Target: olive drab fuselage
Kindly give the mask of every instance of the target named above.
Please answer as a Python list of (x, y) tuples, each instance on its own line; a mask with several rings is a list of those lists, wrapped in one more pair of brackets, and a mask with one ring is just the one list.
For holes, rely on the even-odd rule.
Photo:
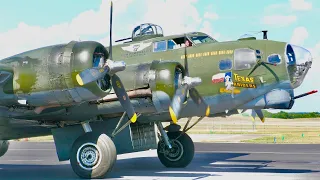
[[(294, 51), (291, 45), (283, 42), (269, 40), (241, 39), (234, 41), (220, 42), (214, 41), (199, 43), (192, 42), (193, 37), (212, 37), (200, 32), (192, 32), (185, 35), (161, 36), (156, 36), (152, 38), (139, 38), (127, 43), (113, 45), (113, 60), (118, 61), (126, 62), (126, 70), (117, 73), (127, 91), (150, 88), (155, 99), (161, 99), (167, 96), (172, 99), (185, 74), (184, 70), (185, 52), (187, 57), (190, 77), (200, 77), (202, 81), (196, 88), (202, 97), (233, 97), (230, 99), (217, 99), (236, 103), (231, 107), (239, 106), (243, 103), (247, 103), (258, 96), (250, 96), (245, 92), (250, 89), (249, 95), (263, 95), (277, 86), (267, 88), (262, 91), (257, 89), (270, 85), (289, 82), (285, 89), (293, 89), (301, 83), (304, 77), (299, 80), (297, 67), (295, 61), (290, 62), (290, 57)], [(108, 58), (108, 47), (103, 47), (100, 43), (88, 41), (84, 42), (77, 42), (73, 41), (67, 44), (45, 47), (16, 55), (2, 60), (1, 64), (3, 72), (11, 72), (12, 76), (3, 83), (3, 99), (0, 103), (7, 106), (16, 105), (18, 100), (25, 100), (28, 105), (33, 107), (44, 106), (70, 106), (100, 99), (113, 92), (111, 83), (106, 74), (107, 88), (101, 88), (96, 81), (81, 87), (77, 82), (75, 76), (80, 72), (94, 65), (95, 54), (102, 54)], [(189, 41), (172, 46), (173, 39), (184, 39)], [(244, 95), (238, 100), (232, 98), (240, 94)], [(168, 103), (167, 101), (160, 111), (167, 109)], [(189, 45), (185, 49), (183, 45)]]
[[(232, 74), (231, 80), (232, 78), (234, 89), (234, 93), (240, 93), (242, 89), (249, 88), (256, 88), (264, 84), (270, 84), (276, 82), (276, 77), (272, 74), (266, 68), (261, 66), (249, 77), (248, 74), (252, 68), (237, 70), (234, 69), (235, 61), (234, 53), (239, 49), (248, 49), (254, 51), (259, 50), (261, 54), (256, 60), (266, 61), (269, 55), (276, 54), (280, 56), (281, 62), (276, 64), (276, 66), (271, 66), (272, 70), (276, 74), (280, 81), (285, 81), (289, 79), (285, 59), (285, 51), (286, 43), (266, 40), (241, 40), (243, 41), (220, 42), (197, 44), (186, 48), (189, 68), (190, 77), (199, 77), (202, 79), (202, 83), (198, 86), (196, 88), (202, 96), (215, 96), (220, 94), (229, 93), (229, 91), (225, 89), (225, 74), (228, 73)], [(122, 60), (126, 62), (127, 66), (143, 63), (149, 63), (154, 60), (165, 61), (170, 60), (180, 62), (183, 66), (185, 57), (184, 54), (184, 48), (175, 49), (158, 52), (154, 52), (154, 46), (156, 42), (170, 40), (177, 37), (173, 36), (169, 37), (161, 37), (138, 42), (125, 43), (120, 45), (113, 46), (113, 57), (117, 60)], [(127, 89), (136, 89), (135, 85), (130, 78), (122, 78), (124, 85)], [(220, 65), (224, 61), (231, 61), (231, 67), (226, 69), (221, 69)], [(148, 46), (140, 50), (134, 50), (134, 46), (142, 46), (146, 43)], [(122, 77), (131, 76), (131, 75), (125, 71), (120, 73)], [(158, 88), (164, 88), (161, 90), (165, 91), (165, 86)]]

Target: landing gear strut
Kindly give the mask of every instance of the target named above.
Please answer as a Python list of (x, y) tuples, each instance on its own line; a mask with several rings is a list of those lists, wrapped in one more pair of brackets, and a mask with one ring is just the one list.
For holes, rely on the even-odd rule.
[(105, 134), (93, 133), (89, 124), (89, 123), (82, 124), (83, 128), (86, 133), (79, 137), (74, 143), (71, 150), (70, 157), (70, 162), (73, 169), (76, 174), (81, 177), (89, 179), (92, 178), (103, 178), (107, 172), (111, 171), (116, 161), (117, 155), (116, 148), (112, 140)]
[[(192, 160), (194, 156), (194, 144), (192, 140), (187, 134), (180, 131), (176, 131), (174, 132), (167, 132), (168, 142), (165, 140), (166, 138), (161, 137), (161, 140), (159, 141), (157, 151), (158, 157), (161, 163), (165, 166), (169, 168), (182, 168), (188, 166)], [(170, 146), (167, 145), (169, 141)]]

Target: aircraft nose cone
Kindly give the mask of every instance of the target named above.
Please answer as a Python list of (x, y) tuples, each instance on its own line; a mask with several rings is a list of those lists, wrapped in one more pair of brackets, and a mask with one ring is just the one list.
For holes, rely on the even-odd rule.
[(296, 54), (297, 64), (298, 65), (303, 65), (307, 63), (311, 63), (312, 65), (312, 60), (313, 60), (311, 52), (304, 48), (299, 46), (295, 46), (294, 49), (294, 53)]
[(295, 88), (299, 87), (302, 83), (308, 71), (311, 67), (313, 58), (312, 57), (311, 52), (304, 48), (300, 46), (292, 45), (288, 44), (287, 47), (286, 52), (287, 62), (287, 66), (290, 78), (290, 80), (293, 86), (293, 88)]

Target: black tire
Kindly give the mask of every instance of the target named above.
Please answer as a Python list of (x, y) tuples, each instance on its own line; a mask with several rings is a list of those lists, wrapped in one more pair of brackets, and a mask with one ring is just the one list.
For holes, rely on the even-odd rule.
[(183, 168), (189, 165), (191, 162), (194, 156), (194, 144), (191, 138), (186, 134), (179, 131), (180, 132), (168, 132), (167, 134), (169, 138), (169, 140), (172, 146), (172, 150), (168, 150), (170, 149), (165, 145), (164, 141), (159, 141), (157, 151), (158, 157), (160, 161), (165, 167), (172, 168)]
[(5, 141), (0, 140), (0, 157), (1, 157), (6, 154), (6, 152), (8, 151), (9, 143), (10, 145), (9, 141), (3, 140)]
[(79, 177), (88, 179), (95, 178), (104, 178), (107, 173), (111, 171), (116, 161), (117, 155), (116, 148), (113, 142), (107, 135), (90, 132), (88, 132), (78, 138), (73, 144), (71, 149), (70, 158), (70, 162), (73, 170)]

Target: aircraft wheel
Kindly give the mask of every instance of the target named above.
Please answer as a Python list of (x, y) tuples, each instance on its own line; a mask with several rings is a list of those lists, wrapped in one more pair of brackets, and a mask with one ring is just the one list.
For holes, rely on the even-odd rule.
[(177, 132), (168, 132), (167, 134), (172, 147), (170, 150), (165, 144), (164, 141), (159, 141), (158, 146), (157, 152), (159, 160), (160, 160), (163, 165), (169, 168), (182, 168), (188, 166), (192, 160), (194, 156), (194, 144), (191, 138), (186, 134), (185, 133), (180, 136), (181, 132), (181, 131)]
[(83, 178), (89, 179), (94, 178), (104, 178), (107, 172), (111, 171), (116, 161), (117, 155), (116, 148), (113, 142), (107, 135), (103, 134), (97, 134), (92, 132), (88, 132), (78, 138), (74, 143), (71, 150), (70, 158), (70, 162), (74, 172), (79, 176)]
[(1, 141), (0, 139), (0, 157), (1, 157), (6, 154), (6, 152), (8, 151), (9, 143), (10, 145), (9, 141), (4, 140), (6, 141)]

